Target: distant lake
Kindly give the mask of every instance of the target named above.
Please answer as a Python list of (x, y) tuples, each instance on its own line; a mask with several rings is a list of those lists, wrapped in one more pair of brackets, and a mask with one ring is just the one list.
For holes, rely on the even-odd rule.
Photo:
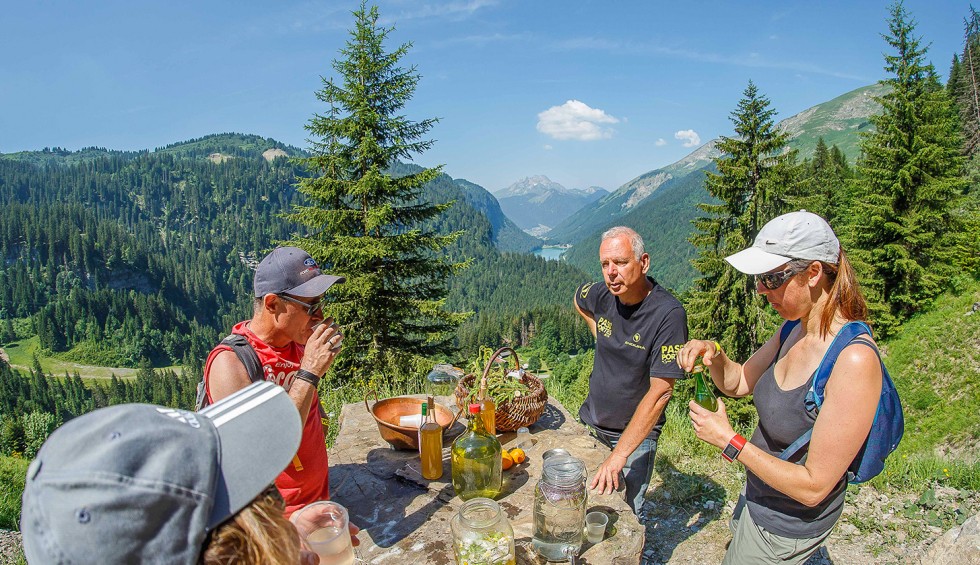
[(544, 258), (548, 260), (553, 260), (557, 261), (560, 260), (562, 254), (567, 250), (566, 248), (552, 247), (547, 247), (538, 249), (533, 252), (536, 255)]

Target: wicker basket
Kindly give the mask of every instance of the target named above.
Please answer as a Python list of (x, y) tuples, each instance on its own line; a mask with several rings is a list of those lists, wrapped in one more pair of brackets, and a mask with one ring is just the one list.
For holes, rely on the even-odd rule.
[[(507, 432), (514, 431), (521, 427), (528, 426), (536, 422), (543, 412), (547, 404), (548, 395), (540, 379), (525, 370), (520, 380), (531, 390), (528, 394), (496, 406), (495, 419), (496, 432)], [(465, 411), (468, 397), (472, 388), (481, 386), (474, 375), (468, 375), (459, 380), (454, 393), (457, 405), (461, 412)], [(509, 350), (519, 370), (520, 366), (517, 354), (512, 348), (502, 347), (495, 352), (488, 361), (483, 373), (481, 381), (487, 377), (495, 360), (505, 351)]]

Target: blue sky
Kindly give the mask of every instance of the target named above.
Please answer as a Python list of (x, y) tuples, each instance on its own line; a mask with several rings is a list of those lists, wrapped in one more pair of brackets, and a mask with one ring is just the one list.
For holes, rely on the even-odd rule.
[[(750, 78), (771, 101), (780, 119), (883, 78), (889, 1), (673, 1), (477, 0), (436, 1), (381, 0), (378, 5), (386, 25), (395, 25), (388, 47), (413, 42), (404, 64), (416, 66), (423, 79), (405, 113), (410, 119), (441, 118), (430, 134), (436, 145), (415, 159), (421, 166), (445, 165), (444, 172), (497, 191), (526, 176), (543, 174), (571, 189), (596, 185), (613, 190), (636, 176), (678, 160), (712, 138), (732, 134), (731, 114)], [(89, 146), (123, 150), (150, 149), (214, 133), (237, 132), (268, 136), (298, 147), (309, 147), (304, 127), (313, 114), (327, 109), (314, 95), (348, 37), (357, 0), (259, 2), (21, 1), (4, 0), (0, 44), (0, 154), (58, 146), (74, 150)], [(963, 20), (970, 8), (967, 0), (907, 0), (904, 5), (917, 23), (916, 34), (931, 47), (927, 55), (945, 81), (953, 54), (962, 51)]]

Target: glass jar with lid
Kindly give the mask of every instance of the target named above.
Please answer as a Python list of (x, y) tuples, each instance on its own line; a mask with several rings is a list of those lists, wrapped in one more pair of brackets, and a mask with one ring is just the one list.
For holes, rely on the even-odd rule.
[(458, 565), (516, 565), (514, 535), (512, 527), (499, 505), (489, 498), (479, 497), (468, 500), (462, 504), (458, 512), (450, 521), (455, 556)]
[(561, 454), (550, 457), (544, 461), (542, 475), (535, 488), (533, 515), (533, 534), (532, 545), (537, 553), (549, 561), (569, 561), (570, 556), (579, 554), (583, 541), (583, 532), (587, 502), (586, 479), (587, 472), (583, 461), (570, 455)]

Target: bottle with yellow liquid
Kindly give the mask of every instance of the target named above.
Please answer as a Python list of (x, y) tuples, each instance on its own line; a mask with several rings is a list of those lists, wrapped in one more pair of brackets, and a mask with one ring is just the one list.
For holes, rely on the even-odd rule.
[(480, 415), (483, 420), (485, 430), (492, 435), (496, 435), (495, 420), (496, 404), (490, 397), (485, 398), (481, 404), (481, 410)]
[(487, 395), (486, 389), (487, 387), (485, 376), (481, 382), (481, 387), (479, 392), (479, 396), (481, 409), (480, 415), (483, 420), (485, 430), (492, 435), (496, 435), (495, 417), (496, 405), (492, 398)]
[(502, 448), (496, 437), (485, 430), (479, 404), (469, 404), (469, 420), (468, 429), (453, 442), (451, 451), (452, 481), (456, 494), (464, 501), (475, 497), (496, 498), (502, 491)]
[(438, 479), (443, 475), (442, 454), (442, 427), (435, 421), (435, 405), (431, 396), (427, 403), (422, 404), (423, 423), (419, 432), (419, 441), (422, 476), (428, 480)]

